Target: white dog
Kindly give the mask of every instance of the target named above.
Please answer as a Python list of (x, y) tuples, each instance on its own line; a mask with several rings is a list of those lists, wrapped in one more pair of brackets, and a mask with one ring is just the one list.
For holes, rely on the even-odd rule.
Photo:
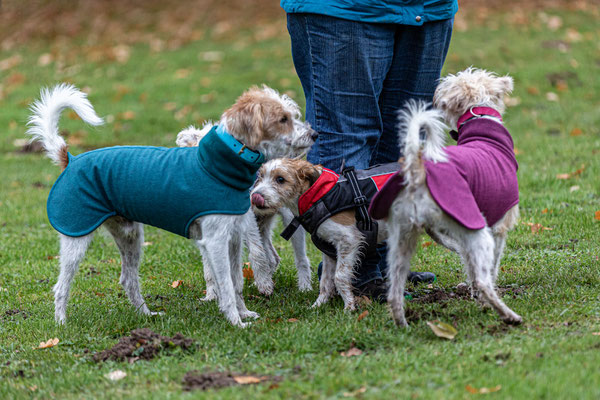
[[(445, 137), (440, 111), (427, 109), (425, 104), (412, 103), (400, 116), (400, 131), (405, 133), (403, 172), (388, 181), (371, 203), (370, 212), (376, 218), (385, 218), (388, 230), (389, 301), (394, 319), (399, 326), (407, 326), (403, 305), (403, 293), (411, 259), (421, 232), (425, 230), (434, 240), (459, 254), (474, 295), (483, 303), (492, 307), (506, 324), (519, 324), (523, 319), (504, 304), (495, 290), (495, 283), (507, 233), (515, 224), (518, 217), (518, 201), (517, 164), (514, 154), (512, 138), (503, 125), (501, 115), (504, 111), (503, 97), (512, 91), (513, 82), (511, 77), (500, 77), (486, 71), (470, 68), (462, 72), (443, 78), (435, 92), (434, 105), (440, 109), (449, 123), (457, 126), (457, 146), (442, 147)], [(420, 134), (423, 130), (426, 135), (424, 145), (420, 145)]]
[[(254, 212), (257, 222), (264, 249), (267, 253), (268, 261), (268, 268), (263, 268), (259, 265), (253, 267), (255, 280), (258, 290), (265, 295), (271, 295), (274, 287), (273, 276), (280, 262), (280, 258), (270, 238), (276, 215), (280, 215), (284, 225), (290, 224), (294, 216), (288, 208), (282, 208), (278, 210), (259, 210), (254, 207)], [(299, 291), (308, 291), (312, 290), (311, 279), (311, 271), (310, 262), (306, 254), (305, 231), (300, 227), (291, 238), (297, 272), (297, 283)], [(211, 121), (207, 121), (201, 129), (191, 126), (178, 133), (175, 143), (180, 147), (195, 147), (206, 134), (211, 130), (214, 125)], [(207, 287), (205, 297), (201, 300), (208, 301), (216, 299), (216, 293), (213, 279), (208, 268), (204, 268), (204, 275)], [(295, 154), (291, 152), (286, 156), (294, 158), (302, 157), (310, 147), (302, 148), (298, 146), (293, 147), (299, 152)]]
[(290, 99), (268, 88), (252, 88), (240, 96), (234, 105), (224, 112), (218, 125), (196, 149), (125, 146), (101, 149), (73, 156), (68, 153), (66, 142), (58, 135), (58, 122), (62, 109), (71, 108), (86, 122), (97, 126), (103, 123), (83, 93), (69, 85), (60, 85), (51, 90), (42, 90), (41, 99), (33, 104), (28, 133), (42, 142), (48, 156), (64, 170), (52, 189), (48, 201), (49, 222), (61, 233), (60, 259), (61, 271), (55, 287), (55, 320), (64, 324), (70, 286), (74, 275), (91, 241), (95, 229), (104, 224), (115, 240), (122, 256), (121, 283), (135, 308), (145, 314), (151, 314), (140, 292), (138, 272), (142, 253), (143, 223), (151, 224), (196, 240), (202, 252), (205, 268), (211, 269), (221, 310), (232, 324), (244, 327), (243, 318), (257, 318), (258, 314), (247, 309), (242, 296), (243, 281), (241, 263), (241, 232), (247, 232), (246, 240), (251, 241), (250, 258), (255, 265), (267, 265), (254, 217), (249, 208), (248, 191), (254, 180), (254, 173), (263, 160), (294, 153), (313, 144), (315, 134), (308, 124), (300, 121), (298, 106)]

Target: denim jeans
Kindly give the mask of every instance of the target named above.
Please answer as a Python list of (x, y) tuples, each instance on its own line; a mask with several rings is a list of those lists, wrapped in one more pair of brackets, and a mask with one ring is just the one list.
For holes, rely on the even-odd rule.
[[(308, 160), (339, 172), (343, 160), (345, 165), (363, 169), (373, 165), (397, 161), (400, 157), (399, 136), (397, 129), (397, 113), (409, 99), (421, 99), (431, 102), (449, 46), (453, 23), (452, 19), (431, 22), (418, 26), (367, 23), (345, 20), (319, 14), (288, 14), (287, 19), (292, 48), (293, 61), (304, 91), (306, 100), (306, 118), (320, 135), (308, 155)], [(354, 286), (360, 286), (372, 280), (384, 277), (387, 270), (385, 246), (380, 246), (377, 256), (364, 260), (356, 272)]]

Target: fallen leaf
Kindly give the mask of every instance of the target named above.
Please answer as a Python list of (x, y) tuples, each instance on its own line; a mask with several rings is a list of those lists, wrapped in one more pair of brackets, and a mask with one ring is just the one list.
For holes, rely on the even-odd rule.
[(568, 179), (569, 179), (573, 177), (581, 175), (582, 173), (585, 169), (585, 164), (582, 164), (580, 168), (575, 171), (571, 173), (567, 173), (557, 174), (556, 177), (558, 179), (563, 179), (561, 180)]
[(538, 88), (533, 86), (529, 86), (531, 87), (527, 87), (527, 92), (532, 95), (539, 95), (540, 92)]
[(0, 71), (4, 71), (13, 68), (17, 66), (22, 62), (22, 58), (21, 55), (17, 54), (5, 59), (4, 59), (0, 61)]
[(563, 81), (558, 81), (556, 84), (556, 89), (561, 92), (564, 92), (568, 90), (568, 86), (567, 82)]
[(126, 372), (125, 372), (121, 370), (114, 370), (116, 371), (112, 371), (106, 374), (105, 375), (106, 378), (112, 381), (117, 381), (122, 379), (126, 377), (127, 376)]
[(171, 288), (176, 288), (180, 286), (183, 282), (182, 280), (175, 280), (177, 281), (173, 281), (171, 285), (173, 287)]
[(426, 248), (432, 245), (434, 243), (431, 241), (427, 241), (421, 244), (422, 248)]
[(49, 53), (45, 53), (41, 55), (40, 55), (37, 62), (38, 66), (44, 67), (45, 66), (49, 65), (53, 60), (53, 56)]
[(247, 262), (244, 267), (243, 270), (243, 277), (248, 280), (253, 280), (254, 278), (254, 274), (249, 262)]
[(134, 111), (129, 110), (119, 114), (119, 117), (123, 120), (132, 120), (134, 119), (136, 115)]
[(366, 317), (369, 313), (369, 312), (370, 311), (366, 310), (364, 311), (358, 316), (357, 321), (360, 321)]
[(547, 18), (546, 24), (549, 30), (554, 31), (558, 30), (562, 25), (563, 23), (562, 18), (558, 16), (551, 16)]
[(534, 234), (538, 233), (539, 231), (550, 230), (554, 230), (551, 228), (545, 227), (542, 225), (538, 223), (530, 223), (532, 222), (526, 223), (524, 221), (523, 225), (524, 224), (531, 227), (531, 233)]
[(367, 388), (366, 386), (362, 386), (362, 387), (352, 392), (344, 392), (343, 395), (345, 397), (354, 397), (358, 395), (366, 392)]
[(596, 211), (595, 214), (595, 218), (596, 220), (600, 220), (600, 210), (598, 211)]
[(501, 385), (498, 385), (494, 387), (489, 388), (483, 387), (478, 389), (468, 384), (468, 385), (465, 386), (465, 389), (469, 392), (473, 394), (486, 394), (496, 392), (500, 390), (501, 390)]
[(521, 102), (521, 101), (520, 97), (515, 97), (505, 96), (504, 101), (504, 102), (507, 107), (511, 107), (518, 106)]
[(188, 77), (191, 72), (191, 70), (189, 69), (177, 69), (175, 73), (175, 78), (178, 79), (182, 79)]
[(428, 321), (427, 324), (436, 336), (447, 339), (451, 340), (455, 337), (458, 332), (454, 327), (446, 323), (439, 321), (435, 320), (433, 321)]
[(294, 323), (299, 321), (298, 319), (294, 318), (290, 318), (286, 321)]
[(264, 380), (264, 378), (253, 376), (234, 376), (233, 378), (237, 383), (242, 385), (259, 383)]
[(39, 347), (38, 345), (37, 349), (44, 349), (56, 346), (59, 342), (59, 339), (57, 338), (53, 338), (55, 339), (50, 339), (46, 342), (40, 342)]
[(354, 346), (353, 345), (350, 349), (345, 352), (342, 352), (339, 354), (343, 357), (350, 357), (362, 355), (363, 351)]
[(542, 214), (544, 214), (548, 213), (548, 208), (544, 208), (546, 209), (542, 210)]
[(571, 193), (580, 189), (580, 186), (576, 185), (572, 186), (571, 186), (569, 190)]
[(600, 332), (593, 332), (592, 335), (599, 336), (600, 336)]
[(515, 155), (519, 155), (522, 154), (522, 151), (519, 149), (515, 147), (513, 150), (513, 151)]
[(546, 94), (546, 98), (548, 101), (557, 102), (559, 101), (559, 95), (553, 92), (547, 92)]
[(582, 135), (582, 130), (579, 128), (573, 128), (570, 133), (570, 136), (578, 136)]
[(172, 111), (176, 109), (177, 108), (177, 104), (174, 102), (168, 102), (163, 104), (163, 109), (167, 111)]
[(143, 245), (144, 247), (149, 246), (153, 244), (153, 242), (146, 241), (142, 243), (144, 244)]

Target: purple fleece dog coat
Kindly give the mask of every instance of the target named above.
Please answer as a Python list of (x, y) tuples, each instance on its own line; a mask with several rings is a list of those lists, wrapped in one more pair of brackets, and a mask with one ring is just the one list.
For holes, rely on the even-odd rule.
[[(448, 162), (437, 162), (425, 161), (426, 183), (433, 198), (441, 209), (466, 228), (475, 230), (494, 225), (519, 201), (517, 174), (518, 165), (514, 153), (513, 141), (509, 133), (502, 124), (488, 118), (474, 118), (466, 121), (459, 127), (457, 145), (444, 148), (448, 157)], [(374, 219), (381, 219), (387, 217), (389, 209), (399, 193), (405, 186), (403, 177), (400, 172), (390, 179), (374, 197), (368, 211)]]

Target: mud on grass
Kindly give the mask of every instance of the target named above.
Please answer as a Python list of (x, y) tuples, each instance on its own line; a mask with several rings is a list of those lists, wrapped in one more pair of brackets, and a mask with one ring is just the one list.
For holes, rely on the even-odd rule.
[(165, 337), (147, 328), (137, 329), (132, 331), (130, 336), (122, 337), (117, 344), (110, 348), (98, 353), (93, 356), (94, 361), (98, 362), (110, 360), (134, 362), (138, 360), (150, 360), (161, 352), (168, 352), (179, 349), (186, 351), (191, 351), (195, 348), (193, 339), (184, 337), (180, 332), (171, 337)]
[(279, 376), (274, 376), (264, 375), (258, 376), (229, 372), (208, 372), (200, 373), (197, 369), (186, 373), (183, 379), (182, 383), (184, 391), (201, 390), (218, 389), (231, 386), (262, 383), (270, 383), (271, 386), (276, 387), (277, 383), (283, 379)]

